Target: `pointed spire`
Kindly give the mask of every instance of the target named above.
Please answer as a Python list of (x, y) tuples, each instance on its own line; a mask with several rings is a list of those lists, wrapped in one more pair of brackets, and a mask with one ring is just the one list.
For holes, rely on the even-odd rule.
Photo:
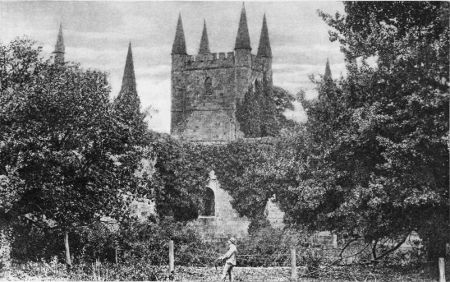
[(60, 25), (54, 52), (53, 52), (55, 55), (54, 61), (55, 59), (55, 63), (64, 63), (64, 59), (65, 49), (63, 35), (62, 29), (62, 25), (60, 22)]
[(329, 63), (329, 59), (327, 57), (326, 67), (325, 67), (324, 80), (332, 80), (332, 76)]
[(122, 94), (127, 92), (130, 93), (137, 95), (136, 86), (136, 82), (134, 68), (132, 52), (131, 45), (131, 41), (129, 44), (124, 71), (123, 76), (121, 91), (120, 90), (119, 96)]
[(204, 23), (202, 35), (198, 54), (206, 54), (210, 53), (208, 37), (207, 32), (206, 22), (204, 19)]
[(145, 114), (140, 111), (140, 99), (137, 93), (136, 86), (136, 81), (132, 54), (131, 41), (128, 47), (121, 89), (117, 97), (115, 97), (113, 104), (114, 114), (122, 124), (122, 125), (117, 128), (123, 133), (124, 142), (130, 144), (131, 146), (138, 145), (142, 145), (145, 139), (145, 133), (147, 126), (145, 120)]
[(235, 50), (240, 49), (246, 49), (251, 50), (250, 38), (248, 28), (246, 14), (245, 8), (244, 4), (243, 4), (241, 12), (238, 30), (235, 45)]
[(185, 39), (182, 22), (181, 16), (180, 12), (178, 19), (175, 37), (173, 44), (172, 51), (172, 55), (177, 54), (182, 55), (186, 55), (186, 46)]
[(270, 43), (267, 25), (266, 19), (266, 15), (264, 14), (262, 27), (261, 32), (259, 45), (258, 49), (257, 56), (262, 57), (266, 57), (270, 58), (272, 57), (272, 53)]

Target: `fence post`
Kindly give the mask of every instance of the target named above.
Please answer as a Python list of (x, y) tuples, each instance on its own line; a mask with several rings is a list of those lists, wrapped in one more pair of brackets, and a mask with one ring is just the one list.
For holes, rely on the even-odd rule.
[(446, 282), (445, 273), (445, 261), (443, 257), (442, 257), (440, 258), (439, 259), (439, 282)]
[(64, 234), (64, 243), (65, 247), (66, 263), (67, 270), (70, 271), (72, 265), (70, 253), (69, 238), (68, 231), (65, 231)]
[(93, 280), (96, 281), (97, 280), (96, 273), (96, 267), (94, 261), (92, 264)]
[(297, 277), (298, 277), (297, 273), (296, 258), (296, 251), (295, 247), (291, 247), (291, 281), (297, 281)]
[(174, 244), (173, 240), (170, 240), (169, 243), (169, 279), (172, 280), (174, 279)]

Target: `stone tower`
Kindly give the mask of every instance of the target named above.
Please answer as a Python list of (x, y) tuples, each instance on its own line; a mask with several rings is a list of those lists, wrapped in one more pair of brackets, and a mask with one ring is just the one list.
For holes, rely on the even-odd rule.
[(237, 101), (241, 100), (249, 87), (256, 79), (261, 80), (265, 77), (272, 82), (272, 56), (266, 19), (264, 15), (257, 55), (252, 54), (245, 7), (243, 5), (236, 38), (234, 51), (225, 53), (210, 53), (206, 22), (204, 22), (198, 55), (189, 55), (186, 51), (186, 45), (181, 15), (179, 15), (172, 51), (171, 88), (171, 134), (178, 138), (191, 141), (220, 142), (232, 141), (242, 136), (235, 114)]
[(64, 42), (62, 28), (62, 24), (60, 24), (59, 30), (57, 38), (57, 43), (56, 41), (55, 49), (53, 53), (55, 54), (54, 57), (54, 63), (59, 64), (65, 63), (64, 62), (65, 49)]

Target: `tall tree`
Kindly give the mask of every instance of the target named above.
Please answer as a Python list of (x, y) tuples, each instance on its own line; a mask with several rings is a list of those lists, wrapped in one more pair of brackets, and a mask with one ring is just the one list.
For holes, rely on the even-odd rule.
[[(360, 236), (376, 246), (381, 238), (399, 238), (400, 244), (411, 231), (417, 231), (424, 240), (430, 259), (445, 255), (445, 242), (448, 238), (448, 188), (449, 174), (448, 151), (448, 59), (449, 51), (448, 28), (448, 2), (345, 2), (346, 15), (321, 15), (333, 29), (330, 33), (330, 40), (339, 40), (346, 59), (348, 76), (334, 85), (326, 81), (319, 82), (319, 100), (305, 105), (308, 110), (308, 146), (310, 153), (299, 177), (302, 181), (298, 188), (292, 191), (298, 201), (285, 201), (293, 220), (298, 222), (305, 221), (316, 228), (339, 230), (351, 235)], [(371, 56), (377, 63), (371, 67), (366, 61)], [(377, 259), (388, 253), (378, 254), (375, 250), (373, 259)]]
[(238, 105), (236, 114), (238, 122), (239, 122), (241, 131), (244, 133), (245, 137), (261, 137), (261, 108), (260, 104), (261, 84), (257, 81), (255, 81), (255, 85), (250, 85), (242, 101)]
[(131, 147), (123, 148), (118, 123), (113, 113), (109, 98), (110, 87), (105, 73), (95, 71), (86, 71), (73, 64), (53, 64), (41, 57), (41, 49), (28, 40), (16, 40), (5, 46), (0, 46), (1, 54), (0, 133), (0, 219), (2, 235), (7, 233), (11, 222), (23, 215), (37, 224), (57, 229), (66, 234), (77, 226), (86, 224), (105, 215), (119, 215), (124, 204), (123, 194), (132, 189), (141, 187), (133, 169), (124, 166), (124, 159), (139, 158), (140, 154)]
[(278, 136), (280, 131), (280, 125), (278, 119), (277, 110), (274, 97), (273, 89), (268, 79), (265, 77), (262, 82), (261, 93), (260, 95), (261, 99), (261, 136)]
[(281, 128), (290, 129), (294, 127), (295, 123), (286, 119), (284, 112), (288, 109), (294, 109), (292, 102), (296, 99), (293, 96), (283, 89), (279, 87), (273, 87), (267, 78), (266, 78), (261, 81), (256, 80), (253, 86), (251, 84), (242, 101), (239, 101), (237, 105), (236, 116), (239, 123), (241, 131), (244, 133), (245, 137), (256, 137), (279, 136)]

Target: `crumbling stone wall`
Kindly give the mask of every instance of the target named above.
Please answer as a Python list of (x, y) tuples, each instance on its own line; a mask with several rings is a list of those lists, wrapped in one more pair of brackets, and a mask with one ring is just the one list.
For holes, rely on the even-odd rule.
[[(205, 240), (212, 240), (232, 237), (242, 238), (248, 235), (248, 228), (250, 221), (248, 218), (239, 216), (236, 210), (231, 206), (232, 197), (228, 192), (221, 188), (214, 171), (211, 171), (209, 177), (207, 188), (211, 189), (214, 195), (213, 211), (210, 215), (200, 214), (197, 220), (191, 222), (190, 225), (194, 227)], [(284, 214), (279, 208), (275, 202), (275, 198), (271, 198), (266, 205), (265, 215), (274, 228), (284, 228), (283, 220)], [(136, 216), (142, 221), (147, 219), (150, 214), (156, 214), (155, 206), (152, 201), (147, 200), (143, 201), (134, 201), (131, 206), (131, 213)]]
[(227, 191), (221, 188), (219, 183), (213, 171), (211, 171), (209, 178), (209, 182), (207, 186), (214, 192), (215, 210), (213, 216), (208, 216), (200, 215), (198, 219), (190, 224), (195, 227), (202, 237), (209, 240), (214, 239), (224, 238), (232, 236), (239, 238), (245, 237), (247, 234), (248, 227), (251, 221), (245, 217), (240, 217), (236, 211), (232, 207), (231, 202), (232, 198)]

